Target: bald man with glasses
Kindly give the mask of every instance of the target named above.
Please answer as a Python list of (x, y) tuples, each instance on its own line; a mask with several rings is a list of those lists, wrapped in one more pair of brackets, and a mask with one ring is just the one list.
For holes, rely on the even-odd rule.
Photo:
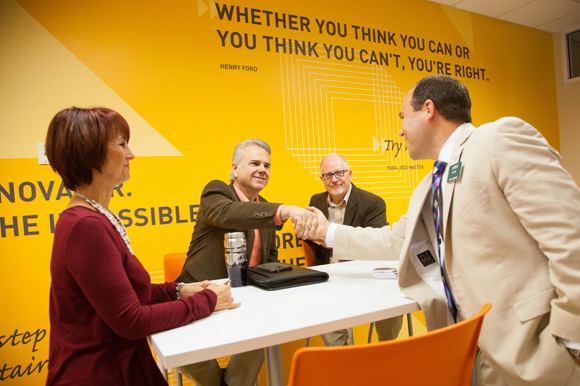
[[(386, 217), (386, 205), (383, 199), (374, 194), (359, 188), (351, 183), (352, 174), (347, 161), (341, 154), (328, 154), (320, 163), (321, 180), (326, 191), (312, 196), (309, 206), (315, 207), (322, 211), (330, 222), (358, 227), (370, 227), (379, 228), (388, 225)], [(376, 322), (375, 326), (380, 341), (396, 339), (402, 326), (402, 316)], [(333, 259), (333, 251), (309, 241), (305, 241), (310, 245), (314, 252), (314, 260), (313, 265), (318, 265), (340, 262)], [(346, 329), (321, 335), (326, 346), (340, 346), (348, 344), (348, 334)]]

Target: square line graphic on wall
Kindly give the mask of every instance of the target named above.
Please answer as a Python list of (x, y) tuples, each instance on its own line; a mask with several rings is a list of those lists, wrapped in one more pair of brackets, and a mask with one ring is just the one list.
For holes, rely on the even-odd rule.
[(352, 61), (340, 61), (324, 59), (326, 52), (318, 50), (320, 57), (310, 57), (280, 52), (280, 56), (286, 148), (318, 179), (320, 162), (327, 153), (339, 153), (347, 159), (356, 185), (385, 199), (410, 197), (418, 182), (417, 163), (409, 158), (402, 139), (398, 134), (400, 130), (400, 121), (399, 117), (404, 95), (385, 69), (380, 66), (360, 62), (356, 53)]

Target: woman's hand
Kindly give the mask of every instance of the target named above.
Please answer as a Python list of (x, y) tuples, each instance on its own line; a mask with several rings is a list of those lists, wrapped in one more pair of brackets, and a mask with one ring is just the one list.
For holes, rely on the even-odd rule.
[(234, 299), (231, 295), (231, 287), (228, 285), (219, 285), (211, 283), (206, 287), (213, 291), (218, 297), (216, 305), (215, 310), (216, 311), (227, 309), (233, 309), (239, 307), (242, 303), (233, 303)]
[(194, 295), (194, 294), (203, 290), (207, 288), (207, 287), (212, 283), (206, 280), (200, 283), (195, 283), (187, 284), (182, 287), (179, 292), (180, 298), (182, 298)]

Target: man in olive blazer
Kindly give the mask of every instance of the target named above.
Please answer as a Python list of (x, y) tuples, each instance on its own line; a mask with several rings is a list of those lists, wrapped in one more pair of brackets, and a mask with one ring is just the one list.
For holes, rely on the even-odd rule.
[[(298, 237), (316, 227), (316, 216), (311, 212), (297, 206), (269, 203), (258, 194), (268, 184), (270, 172), (270, 148), (263, 140), (251, 139), (240, 143), (236, 146), (233, 154), (229, 185), (221, 181), (215, 180), (207, 184), (202, 193), (198, 214), (186, 260), (182, 272), (176, 281), (181, 282), (195, 282), (228, 277), (225, 261), (224, 235), (229, 232), (245, 231), (246, 237), (249, 265), (257, 265), (268, 261), (277, 262), (275, 231), (282, 228), (282, 223), (291, 217), (298, 224), (295, 229)], [(233, 355), (223, 374), (216, 360), (212, 360), (181, 367), (177, 370), (194, 381), (197, 386), (251, 386), (255, 383), (264, 359), (264, 349), (252, 351)]]
[[(406, 140), (410, 157), (414, 159), (443, 159), (448, 163), (441, 181), (443, 192), (442, 224), (444, 268), (460, 320), (472, 316), (487, 302), (494, 306), (486, 316), (480, 337), (482, 384), (498, 386), (565, 386), (580, 385), (580, 362), (576, 357), (580, 334), (580, 191), (572, 178), (561, 166), (560, 157), (535, 128), (517, 118), (504, 118), (477, 128), (470, 124), (470, 100), (466, 87), (449, 77), (433, 76), (419, 81), (405, 98), (401, 112), (402, 128), (400, 133)], [(419, 303), (424, 313), (428, 329), (433, 330), (454, 323), (441, 281), (438, 247), (431, 202), (432, 172), (415, 189), (409, 204), (408, 213), (392, 226), (379, 229), (338, 226), (334, 229), (326, 223), (321, 224), (320, 231), (333, 246), (336, 259), (356, 254), (359, 259), (399, 259), (399, 284), (405, 294)], [(460, 110), (467, 110), (467, 118), (456, 115)]]
[(219, 180), (214, 180), (207, 184), (202, 193), (197, 217), (185, 264), (182, 272), (176, 281), (181, 282), (194, 282), (224, 278), (228, 278), (227, 269), (225, 263), (224, 237), (225, 233), (241, 231), (245, 233), (248, 253), (253, 249), (255, 233), (253, 229), (259, 229), (261, 237), (261, 263), (272, 262), (277, 262), (278, 252), (276, 248), (276, 231), (281, 229), (283, 225), (276, 225), (273, 220), (276, 213), (281, 204), (267, 202), (262, 196), (258, 195), (258, 202), (242, 202), (236, 193), (233, 183), (227, 184)]

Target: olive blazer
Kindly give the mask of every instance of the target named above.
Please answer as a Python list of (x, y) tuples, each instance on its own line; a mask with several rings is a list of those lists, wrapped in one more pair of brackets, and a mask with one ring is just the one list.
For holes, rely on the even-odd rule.
[(186, 260), (182, 272), (176, 281), (181, 282), (191, 282), (227, 278), (227, 269), (225, 263), (224, 235), (229, 232), (237, 232), (242, 231), (246, 233), (248, 256), (249, 260), (253, 246), (255, 234), (254, 229), (260, 229), (261, 241), (262, 263), (269, 262), (277, 262), (278, 253), (276, 247), (276, 230), (280, 230), (283, 226), (277, 226), (273, 223), (273, 219), (280, 204), (268, 203), (263, 197), (258, 196), (260, 202), (241, 202), (232, 184), (227, 184), (219, 180), (215, 180), (208, 183), (202, 193), (196, 221)]

